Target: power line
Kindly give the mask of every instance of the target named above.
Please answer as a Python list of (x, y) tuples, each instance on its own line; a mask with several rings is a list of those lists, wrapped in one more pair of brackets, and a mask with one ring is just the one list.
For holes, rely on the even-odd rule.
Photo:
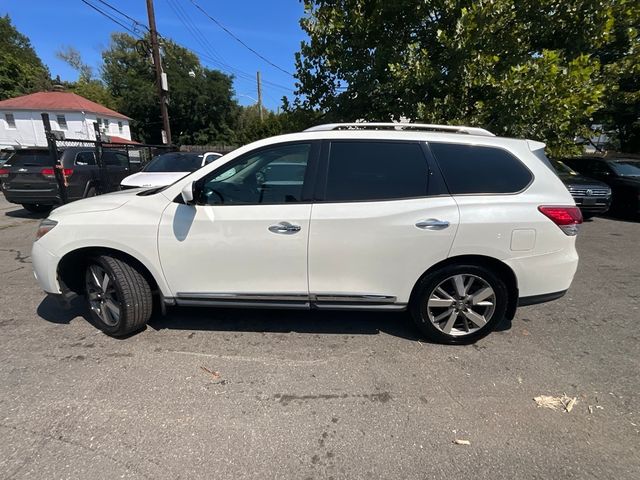
[(139, 33), (133, 30), (112, 16), (86, 0), (80, 0), (85, 4), (100, 14), (104, 16), (120, 26), (131, 33), (137, 38), (140, 38)]
[(198, 4), (193, 0), (190, 2), (207, 17), (216, 24), (228, 34), (238, 42), (261, 59), (270, 65), (288, 75), (294, 78), (294, 75), (281, 67), (277, 65), (262, 55), (239, 38), (232, 32), (221, 23), (209, 14)]
[[(222, 59), (209, 44), (202, 32), (198, 30), (201, 37), (206, 43), (198, 42), (210, 53), (204, 53), (188, 47), (182, 46), (187, 50), (197, 55), (198, 57), (207, 59), (221, 70), (253, 85), (255, 80), (253, 75), (231, 66), (222, 61)], [(86, 0), (80, 0), (85, 4), (131, 33), (138, 39), (142, 38), (139, 33), (133, 30), (112, 16)], [(144, 26), (148, 31), (148, 28), (142, 23), (103, 0), (96, 0), (115, 11), (135, 24)], [(264, 84), (274, 88), (282, 89), (288, 92), (295, 92), (291, 88), (269, 81), (263, 80)], [(158, 36), (163, 40), (169, 40), (158, 32)], [(188, 28), (188, 29), (197, 41), (197, 35)], [(178, 14), (179, 18), (187, 28), (187, 25)], [(194, 23), (192, 27), (198, 29)], [(177, 11), (172, 8), (177, 15)], [(210, 48), (206, 48), (208, 43)]]
[(138, 21), (134, 18), (105, 1), (103, 0), (95, 0), (97, 1), (131, 21), (134, 25), (138, 25), (144, 28), (149, 32), (149, 28), (144, 24)]

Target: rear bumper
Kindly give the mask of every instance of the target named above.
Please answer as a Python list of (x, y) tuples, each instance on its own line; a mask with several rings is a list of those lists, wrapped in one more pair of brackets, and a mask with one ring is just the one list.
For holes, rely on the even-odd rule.
[(556, 300), (562, 297), (566, 294), (567, 290), (556, 292), (519, 298), (518, 303), (519, 307), (539, 304), (548, 302)]
[(57, 190), (39, 190), (5, 189), (3, 192), (7, 201), (11, 203), (20, 204), (31, 204), (52, 205), (56, 205), (60, 204), (60, 200), (57, 195)]
[(572, 283), (578, 264), (579, 259), (575, 247), (571, 246), (558, 251), (540, 255), (510, 259), (504, 262), (513, 270), (517, 278), (520, 297), (525, 302), (532, 302), (537, 298), (542, 299), (547, 298), (552, 299), (559, 298), (561, 292), (566, 292)]

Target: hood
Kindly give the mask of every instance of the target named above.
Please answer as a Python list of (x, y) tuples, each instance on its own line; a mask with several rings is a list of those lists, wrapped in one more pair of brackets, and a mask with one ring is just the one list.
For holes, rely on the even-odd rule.
[(640, 177), (615, 177), (610, 180), (610, 185), (621, 185), (634, 187), (640, 189)]
[(120, 191), (79, 200), (70, 203), (57, 208), (52, 211), (49, 218), (55, 219), (59, 216), (64, 215), (93, 212), (112, 210), (116, 209), (126, 204), (130, 199), (135, 198), (136, 194), (144, 189), (130, 189), (125, 191)]
[(572, 185), (577, 186), (592, 186), (602, 188), (608, 188), (608, 185), (606, 183), (581, 175), (574, 175), (562, 173), (558, 173), (558, 176), (566, 186)]
[(191, 173), (192, 172), (139, 172), (124, 178), (121, 182), (121, 186), (132, 187), (156, 187), (169, 185)]

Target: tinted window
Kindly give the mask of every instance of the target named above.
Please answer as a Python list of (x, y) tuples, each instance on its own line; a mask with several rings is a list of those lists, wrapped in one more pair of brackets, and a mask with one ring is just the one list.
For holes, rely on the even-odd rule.
[(426, 160), (419, 144), (400, 142), (346, 142), (332, 142), (330, 150), (326, 192), (326, 201), (359, 201), (395, 199), (427, 196), (428, 170)]
[(523, 190), (530, 182), (533, 176), (518, 159), (507, 151), (498, 148), (468, 145), (437, 143), (431, 143), (430, 146), (439, 164), (450, 192), (454, 194), (514, 193)]
[(635, 177), (640, 176), (640, 160), (633, 160), (616, 160), (615, 162), (611, 162), (611, 166), (616, 173), (621, 176), (631, 176)]
[(192, 153), (170, 152), (155, 157), (142, 169), (146, 172), (192, 172), (198, 169), (202, 166), (204, 155), (202, 154)]
[(255, 204), (266, 203), (273, 204), (298, 202), (302, 200), (302, 193), (304, 181), (311, 145), (306, 143), (303, 144), (283, 145), (264, 149), (252, 154), (248, 154), (226, 166), (217, 169), (204, 180), (203, 187), (203, 197), (199, 202), (206, 204)]
[(20, 166), (24, 167), (29, 166), (43, 166), (52, 165), (52, 160), (48, 151), (17, 151), (8, 163), (7, 166)]
[(75, 161), (76, 165), (96, 165), (94, 152), (80, 152), (78, 153), (77, 153)]
[(104, 151), (102, 157), (105, 166), (109, 166), (128, 167), (128, 161), (126, 155), (115, 152), (110, 152)]

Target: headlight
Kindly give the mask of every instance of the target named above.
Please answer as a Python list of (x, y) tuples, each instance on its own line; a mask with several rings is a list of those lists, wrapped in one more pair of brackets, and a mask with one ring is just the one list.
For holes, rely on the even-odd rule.
[(58, 222), (47, 218), (41, 221), (37, 230), (36, 235), (35, 242), (41, 238), (55, 227), (58, 223)]

